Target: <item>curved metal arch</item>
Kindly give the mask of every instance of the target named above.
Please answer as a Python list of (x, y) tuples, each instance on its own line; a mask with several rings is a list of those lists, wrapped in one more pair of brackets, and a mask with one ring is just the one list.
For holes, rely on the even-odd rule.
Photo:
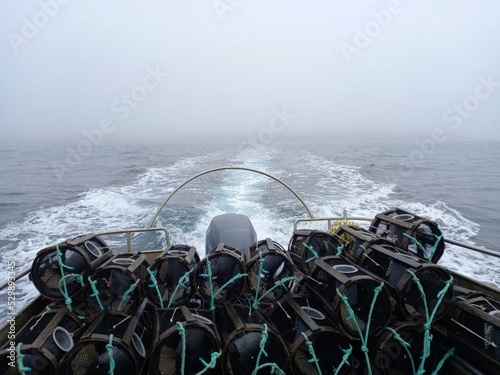
[(260, 174), (270, 178), (281, 184), (283, 186), (288, 190), (299, 200), (306, 210), (309, 216), (312, 218), (314, 217), (311, 211), (305, 202), (296, 191), (287, 184), (278, 178), (268, 173), (255, 169), (247, 167), (231, 166), (227, 166), (210, 169), (205, 171), (197, 174), (191, 177), (185, 181), (173, 191), (169, 195), (162, 204), (156, 211), (149, 223), (147, 227), (152, 227), (158, 216), (161, 211), (171, 198), (182, 188), (190, 182), (197, 178), (207, 174), (219, 171), (226, 170), (240, 170), (247, 171)]

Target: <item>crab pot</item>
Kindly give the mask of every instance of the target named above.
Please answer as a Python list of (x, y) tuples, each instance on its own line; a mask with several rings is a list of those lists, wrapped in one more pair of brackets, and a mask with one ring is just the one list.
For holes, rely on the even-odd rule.
[(370, 231), (392, 242), (398, 247), (410, 252), (422, 259), (437, 263), (443, 254), (445, 245), (442, 233), (435, 222), (421, 217), (401, 209), (398, 208), (378, 214), (370, 225)]
[[(373, 374), (385, 374), (389, 375), (400, 374), (413, 374), (412, 360), (417, 368), (421, 361), (424, 345), (424, 330), (422, 325), (409, 322), (402, 322), (394, 321), (377, 337), (375, 338), (370, 346), (370, 351), (371, 363)], [(430, 373), (435, 369), (436, 363), (435, 351), (431, 341), (430, 357), (426, 359), (425, 367)], [(396, 338), (397, 334), (408, 345), (403, 344), (400, 340)], [(358, 358), (364, 358), (361, 354)]]
[(200, 259), (195, 248), (187, 245), (175, 245), (163, 252), (155, 261), (151, 267), (145, 289), (148, 298), (156, 307), (165, 308), (175, 307), (189, 302), (195, 293), (193, 272)]
[(112, 252), (108, 247), (104, 241), (92, 234), (88, 235), (80, 236), (55, 246), (48, 247), (39, 251), (34, 259), (31, 270), (30, 278), (34, 285), (41, 294), (46, 297), (53, 300), (63, 300), (67, 297), (72, 297), (81, 292), (83, 288), (82, 284), (87, 282), (87, 278), (95, 269), (106, 261), (112, 256)]
[(95, 318), (82, 336), (80, 340), (64, 358), (61, 367), (63, 374), (99, 375), (118, 374), (140, 374), (144, 366), (151, 344), (151, 338), (148, 330), (141, 325), (139, 321), (147, 301), (144, 300), (133, 316), (115, 311), (106, 311), (101, 313)]
[[(211, 312), (206, 310), (191, 310), (184, 306), (174, 309), (157, 309), (154, 318), (154, 335), (153, 346), (148, 366), (150, 375), (198, 374), (218, 374), (220, 368), (219, 361), (216, 353), (220, 353), (220, 341), (215, 327), (211, 318)], [(215, 362), (211, 364), (212, 358), (216, 358)]]
[[(59, 309), (48, 310), (43, 313), (32, 318), (18, 333), (12, 346), (10, 342), (3, 347), (0, 351), (0, 367), (2, 374), (10, 375), (19, 374), (17, 361), (22, 361), (22, 366), (32, 369), (27, 374), (34, 375), (52, 375), (60, 373), (59, 362), (62, 358), (74, 345), (74, 341), (80, 336), (79, 331), (81, 324), (77, 316), (64, 307)], [(21, 360), (16, 353), (16, 347), (20, 344)], [(12, 361), (16, 366), (8, 365)]]
[(294, 277), (294, 269), (292, 261), (287, 253), (281, 245), (269, 239), (260, 241), (249, 248), (247, 254), (247, 274), (248, 286), (254, 299), (254, 307), (258, 307), (259, 304), (268, 304), (276, 302), (288, 291)]
[(500, 369), (500, 302), (497, 301), (485, 295), (477, 295), (472, 298), (455, 302), (445, 320), (448, 330), (448, 334), (453, 340), (456, 346), (464, 349), (465, 355), (471, 355), (471, 360), (480, 361), (481, 363), (497, 370)]
[(280, 333), (288, 348), (289, 352), (288, 366), (292, 374), (297, 375), (317, 374), (318, 367), (322, 374), (330, 374), (338, 370), (337, 374), (347, 374), (351, 369), (348, 364), (342, 364), (344, 354), (344, 350), (348, 350), (350, 346), (345, 337), (341, 334), (339, 329), (332, 324), (321, 307), (312, 300), (301, 298), (295, 298), (290, 295), (285, 295), (274, 308), (272, 312), (266, 315), (268, 321), (272, 323)]
[(289, 252), (297, 268), (306, 273), (314, 267), (314, 260), (321, 257), (339, 255), (344, 250), (344, 241), (336, 235), (331, 235), (321, 231), (305, 229), (295, 231), (289, 243)]
[(244, 292), (246, 287), (246, 280), (244, 256), (239, 250), (221, 243), (210, 252), (197, 266), (194, 272), (197, 292), (202, 299), (210, 303), (211, 309), (221, 305), (228, 301), (233, 301), (240, 297)]
[(222, 375), (243, 375), (257, 373), (271, 373), (273, 368), (279, 368), (284, 372), (288, 355), (285, 344), (280, 335), (272, 326), (267, 324), (261, 312), (244, 305), (225, 303), (216, 318), (217, 328), (223, 343), (223, 349), (221, 361), (222, 365)]
[(378, 244), (391, 249), (397, 250), (390, 241), (379, 236), (365, 229), (351, 225), (342, 225), (336, 230), (335, 234), (346, 241), (346, 243), (343, 254), (348, 256), (351, 260), (357, 261), (370, 245)]
[(104, 264), (97, 269), (91, 277), (85, 291), (85, 299), (87, 306), (91, 312), (96, 313), (106, 310), (110, 310), (127, 313), (134, 313), (142, 302), (144, 298), (143, 284), (148, 274), (147, 269), (149, 265), (146, 258), (146, 255), (138, 253), (134, 255), (124, 253), (115, 255)]
[[(411, 255), (401, 253), (397, 253), (379, 245), (374, 245), (366, 249), (359, 259), (358, 264), (365, 269), (383, 280), (393, 288), (388, 288), (396, 302), (399, 311), (406, 319), (421, 321), (427, 318), (425, 309), (427, 305), (429, 315), (438, 306), (433, 321), (440, 319), (447, 311), (453, 297), (453, 286), (449, 284), (452, 279), (450, 272), (444, 268)], [(418, 283), (414, 280), (413, 275), (417, 278), (423, 290), (423, 295), (420, 289)], [(442, 297), (438, 296), (445, 289), (447, 290)]]
[(381, 332), (388, 324), (392, 314), (393, 308), (389, 293), (384, 285), (372, 277), (368, 276), (362, 269), (342, 257), (331, 256), (315, 260), (315, 266), (306, 280), (306, 287), (341, 329), (346, 336), (353, 340), (359, 340), (361, 334), (365, 337), (367, 328), (369, 323), (368, 335), (375, 335)]

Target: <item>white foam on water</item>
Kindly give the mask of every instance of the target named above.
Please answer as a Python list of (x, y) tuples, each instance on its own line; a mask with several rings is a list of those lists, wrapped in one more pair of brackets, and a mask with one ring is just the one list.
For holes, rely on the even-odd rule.
[[(116, 186), (105, 189), (91, 189), (67, 204), (35, 210), (22, 219), (9, 223), (0, 230), (0, 240), (6, 244), (0, 251), (3, 265), (13, 258), (19, 271), (29, 268), (37, 252), (44, 247), (53, 245), (61, 239), (96, 231), (146, 226), (158, 206), (169, 193), (189, 177), (211, 167), (214, 160), (228, 164), (246, 166), (268, 172), (282, 179), (301, 194), (316, 216), (341, 216), (345, 207), (349, 215), (372, 218), (377, 214), (393, 207), (399, 207), (437, 222), (445, 237), (466, 242), (478, 234), (480, 226), (466, 219), (457, 211), (440, 201), (416, 202), (399, 200), (395, 192), (395, 184), (376, 182), (365, 177), (361, 167), (338, 164), (308, 151), (301, 152), (294, 161), (282, 161), (283, 154), (273, 149), (264, 152), (248, 148), (228, 157), (221, 158), (222, 152), (195, 157), (187, 157), (165, 167), (149, 168), (125, 186)], [(191, 200), (174, 206), (168, 213), (178, 215), (182, 220), (169, 216), (161, 217), (156, 224), (165, 226), (170, 232), (173, 243), (191, 245), (196, 247), (200, 256), (204, 256), (206, 231), (213, 217), (226, 212), (234, 212), (249, 216), (256, 230), (259, 239), (271, 238), (286, 248), (293, 231), (294, 218), (305, 216), (304, 210), (290, 193), (280, 193), (278, 184), (267, 177), (244, 171), (221, 172), (200, 183), (189, 184), (185, 187)], [(440, 264), (477, 279), (500, 287), (499, 259), (448, 245)], [(18, 309), (36, 293), (31, 283), (24, 280), (18, 282), (19, 294)], [(270, 192), (281, 198), (273, 201), (263, 200)], [(0, 280), (6, 280), (7, 270), (0, 270)], [(202, 194), (203, 201), (199, 202), (193, 198), (197, 194)]]

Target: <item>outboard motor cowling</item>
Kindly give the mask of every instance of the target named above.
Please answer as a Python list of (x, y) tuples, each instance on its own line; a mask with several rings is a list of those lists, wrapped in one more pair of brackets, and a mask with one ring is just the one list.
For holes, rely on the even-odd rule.
[(243, 252), (252, 245), (257, 242), (257, 236), (254, 228), (249, 218), (245, 215), (232, 213), (228, 213), (216, 216), (212, 220), (206, 232), (206, 254), (213, 250), (219, 243), (223, 243), (232, 247), (239, 249)]

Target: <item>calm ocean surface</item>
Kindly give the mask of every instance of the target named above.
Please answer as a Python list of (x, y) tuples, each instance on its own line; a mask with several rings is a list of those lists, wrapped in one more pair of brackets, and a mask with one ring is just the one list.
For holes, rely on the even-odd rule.
[[(79, 153), (75, 144), (0, 144), (0, 280), (7, 280), (7, 262), (15, 261), (17, 272), (29, 268), (36, 253), (42, 248), (76, 235), (104, 230), (146, 226), (156, 209), (172, 190), (189, 177), (210, 168), (230, 165), (251, 167), (270, 173), (280, 178), (296, 190), (308, 204), (315, 216), (339, 216), (346, 207), (351, 215), (372, 217), (378, 213), (393, 207), (399, 207), (436, 221), (447, 238), (465, 241), (499, 251), (500, 237), (498, 214), (500, 210), (500, 143), (448, 143), (439, 145), (422, 157), (416, 145), (390, 143), (272, 144), (268, 146), (240, 148), (231, 145), (103, 144)], [(294, 218), (307, 216), (305, 210), (289, 192), (268, 178), (243, 171), (225, 171), (207, 175), (189, 184), (176, 196), (162, 213), (158, 223), (170, 230), (173, 242), (194, 245), (203, 256), (205, 231), (212, 217), (223, 212), (244, 213), (252, 219), (259, 238), (271, 237), (286, 247), (291, 234)], [(500, 259), (462, 250), (449, 244), (440, 263), (486, 282), (500, 286)], [(26, 281), (17, 284), (21, 304), (37, 291)]]

